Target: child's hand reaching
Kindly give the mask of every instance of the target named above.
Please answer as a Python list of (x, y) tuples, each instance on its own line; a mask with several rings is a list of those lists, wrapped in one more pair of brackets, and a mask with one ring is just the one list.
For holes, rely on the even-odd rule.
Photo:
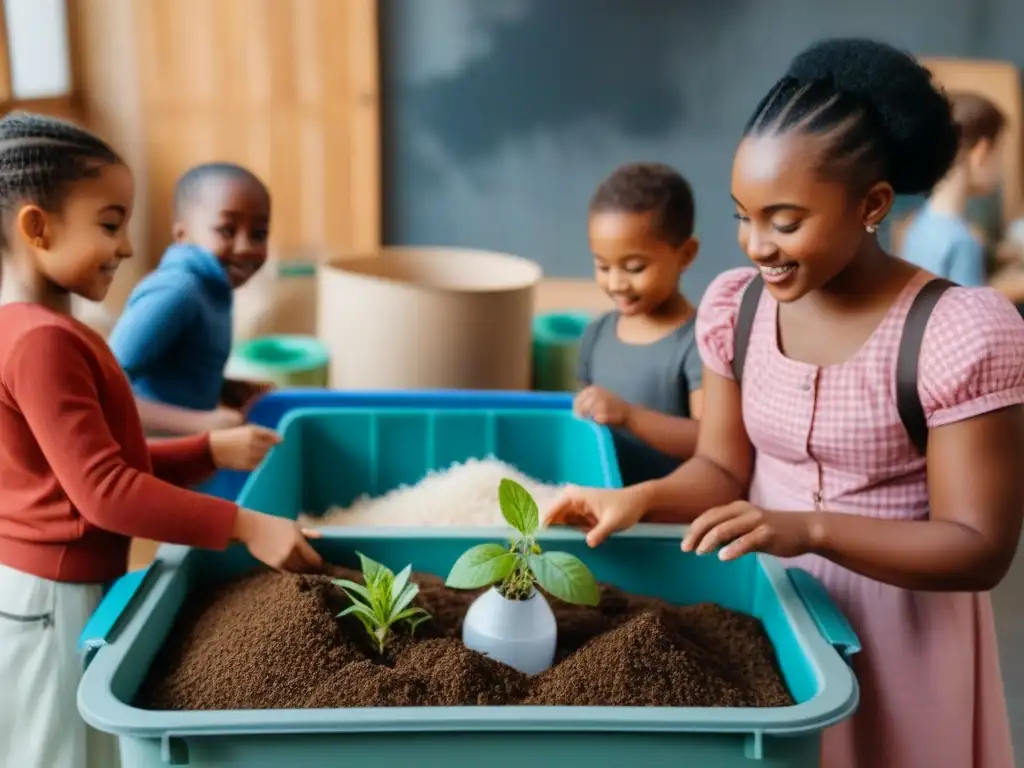
[(323, 567), (323, 560), (308, 542), (307, 538), (319, 538), (319, 532), (300, 528), (295, 521), (239, 508), (233, 538), (243, 543), (255, 558), (274, 569), (290, 572), (307, 573), (319, 572)]
[(239, 411), (234, 409), (223, 407), (217, 407), (215, 410), (207, 412), (203, 417), (202, 422), (205, 428), (199, 431), (210, 432), (235, 428), (245, 424), (245, 416)]
[(259, 465), (273, 446), (279, 443), (281, 438), (275, 431), (255, 425), (247, 425), (230, 429), (217, 430), (210, 433), (210, 450), (215, 464), (218, 468), (251, 471)]
[(611, 426), (624, 426), (628, 420), (630, 412), (630, 405), (620, 397), (600, 387), (591, 385), (579, 392), (574, 400), (573, 409), (578, 417), (590, 419), (599, 424)]

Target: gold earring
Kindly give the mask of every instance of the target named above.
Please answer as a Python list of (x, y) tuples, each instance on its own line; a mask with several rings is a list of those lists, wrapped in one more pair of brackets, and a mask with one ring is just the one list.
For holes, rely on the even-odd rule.
[(865, 230), (870, 234), (874, 234), (877, 230), (877, 225), (869, 223), (865, 225)]

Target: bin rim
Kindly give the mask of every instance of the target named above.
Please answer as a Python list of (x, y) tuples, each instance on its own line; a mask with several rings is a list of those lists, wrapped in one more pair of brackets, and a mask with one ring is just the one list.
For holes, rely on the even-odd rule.
[[(794, 736), (814, 734), (850, 716), (858, 707), (859, 689), (851, 667), (820, 632), (808, 608), (798, 596), (783, 564), (772, 556), (754, 555), (768, 583), (777, 595), (803, 654), (812, 660), (824, 682), (815, 697), (793, 706), (772, 708), (590, 707), (550, 706), (412, 707), (175, 711), (148, 711), (120, 701), (113, 693), (111, 684), (133, 643), (137, 641), (148, 616), (193, 552), (187, 547), (164, 544), (157, 553), (162, 565), (153, 584), (114, 642), (99, 649), (83, 674), (77, 697), (80, 714), (90, 726), (115, 735), (166, 740), (175, 738), (250, 735), (262, 736), (307, 733), (493, 732), (590, 731), (684, 733), (725, 733)], [(352, 527), (322, 529), (323, 538), (456, 538), (479, 539), (505, 531), (499, 527), (453, 527), (444, 529)], [(615, 534), (615, 538), (681, 539), (689, 526), (642, 524), (636, 528)], [(546, 528), (538, 539), (552, 541), (583, 538), (578, 531)]]

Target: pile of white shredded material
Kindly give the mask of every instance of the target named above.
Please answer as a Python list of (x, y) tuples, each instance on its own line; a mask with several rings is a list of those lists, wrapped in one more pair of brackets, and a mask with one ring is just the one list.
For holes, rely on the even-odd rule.
[(472, 459), (429, 474), (415, 485), (399, 487), (380, 497), (373, 498), (363, 495), (347, 508), (332, 507), (322, 516), (303, 515), (300, 519), (301, 524), (308, 527), (343, 526), (491, 526), (505, 524), (498, 500), (498, 489), (501, 479), (508, 478), (520, 483), (532, 496), (538, 505), (542, 520), (546, 510), (561, 490), (560, 486), (542, 484), (518, 471), (515, 467), (493, 458)]

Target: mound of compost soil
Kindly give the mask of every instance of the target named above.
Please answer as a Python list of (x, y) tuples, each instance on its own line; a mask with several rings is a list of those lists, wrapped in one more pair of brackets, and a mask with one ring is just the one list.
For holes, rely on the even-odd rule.
[[(151, 709), (188, 710), (345, 707), (533, 704), (538, 705), (685, 706), (774, 707), (794, 703), (777, 669), (774, 652), (759, 620), (710, 604), (676, 607), (654, 599), (632, 596), (604, 584), (599, 608), (573, 606), (549, 597), (560, 630), (556, 666), (532, 678), (464, 647), (460, 640), (462, 618), (477, 593), (449, 590), (433, 575), (415, 574), (422, 591), (415, 602), (434, 616), (411, 636), (396, 636), (382, 658), (374, 651), (362, 626), (352, 617), (334, 618), (349, 602), (327, 576), (308, 577), (258, 572), (188, 599), (139, 692), (137, 705)], [(355, 572), (335, 567), (331, 576), (361, 580)]]

